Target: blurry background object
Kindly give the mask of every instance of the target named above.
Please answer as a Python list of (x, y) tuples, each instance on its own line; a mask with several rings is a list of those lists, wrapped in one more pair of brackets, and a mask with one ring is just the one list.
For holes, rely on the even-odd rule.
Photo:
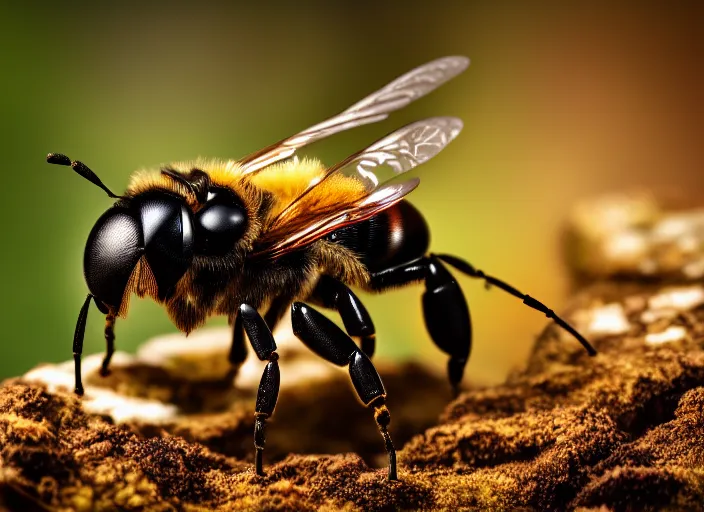
[[(317, 145), (310, 150), (330, 165), (403, 124), (434, 114), (462, 117), (466, 129), (447, 151), (416, 171), (422, 184), (410, 199), (424, 213), (433, 231), (432, 249), (464, 256), (479, 268), (505, 279), (560, 312), (566, 305), (567, 278), (561, 259), (559, 233), (574, 203), (588, 196), (638, 187), (674, 197), (683, 204), (703, 203), (704, 51), (700, 8), (695, 3), (620, 5), (582, 1), (571, 2), (528, 2), (379, 5), (271, 2), (258, 5), (203, 6), (170, 4), (167, 8), (93, 4), (41, 7), (6, 3), (0, 6), (2, 151), (3, 179), (2, 351), (0, 376), (21, 374), (41, 361), (63, 361), (69, 356), (76, 316), (87, 289), (82, 277), (83, 248), (92, 225), (110, 203), (100, 191), (68, 169), (45, 164), (47, 152), (63, 152), (88, 164), (115, 191), (123, 190), (133, 170), (196, 157), (238, 158), (333, 114), (413, 67), (443, 55), (464, 54), (473, 60), (469, 70), (451, 84), (378, 125), (361, 128)], [(479, 283), (460, 277), (474, 319), (475, 349), (466, 374), (469, 381), (496, 382), (526, 358), (535, 336), (547, 323), (545, 318), (501, 293), (486, 292)], [(422, 354), (442, 365), (445, 360), (423, 331), (419, 286), (363, 299), (376, 321), (379, 354), (398, 358)], [(134, 301), (129, 321), (116, 323), (118, 349), (131, 351), (152, 335), (175, 331), (162, 308), (149, 301)], [(84, 354), (103, 350), (102, 322), (89, 319)]]
[(701, 281), (704, 276), (704, 208), (666, 212), (650, 194), (638, 193), (620, 193), (580, 201), (573, 210), (568, 227), (567, 249), (572, 266), (587, 278), (605, 278), (613, 276), (632, 278), (668, 278)]

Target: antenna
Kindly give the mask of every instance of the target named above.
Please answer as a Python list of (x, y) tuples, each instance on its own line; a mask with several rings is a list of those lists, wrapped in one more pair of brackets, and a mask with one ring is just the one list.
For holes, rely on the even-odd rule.
[(49, 153), (46, 158), (48, 163), (66, 166), (70, 167), (81, 176), (102, 189), (112, 198), (119, 199), (123, 198), (123, 196), (116, 195), (107, 187), (93, 171), (80, 161), (71, 161), (71, 159), (65, 155), (58, 153)]

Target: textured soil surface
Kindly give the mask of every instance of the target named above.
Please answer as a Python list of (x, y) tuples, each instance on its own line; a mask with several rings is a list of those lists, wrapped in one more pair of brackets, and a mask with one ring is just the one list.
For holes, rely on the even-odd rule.
[[(419, 367), (387, 368), (383, 373), (391, 397), (400, 397), (389, 402), (398, 430), (393, 432), (399, 445), (399, 482), (387, 482), (384, 468), (374, 470), (382, 444), (369, 413), (354, 401), (343, 374), (320, 375), (317, 381), (302, 379), (282, 395), (267, 447), (268, 475), (262, 479), (252, 473), (251, 402), (245, 391), (230, 412), (194, 412), (197, 399), (182, 382), (180, 408), (175, 417), (150, 424), (128, 420), (119, 425), (107, 414), (88, 414), (79, 400), (68, 393), (18, 379), (6, 383), (0, 392), (1, 495), (11, 509), (104, 510), (361, 510), (504, 509), (561, 510), (576, 508), (610, 510), (699, 510), (704, 498), (704, 290), (694, 285), (596, 285), (580, 294), (570, 317), (592, 338), (601, 354), (592, 359), (555, 327), (549, 327), (539, 340), (525, 372), (515, 374), (502, 386), (467, 391), (445, 408), (435, 426), (428, 427), (446, 394), (442, 380)], [(105, 381), (117, 390), (121, 378), (129, 379), (131, 391), (174, 384), (165, 372), (130, 363)], [(408, 391), (407, 381), (432, 392), (420, 397)], [(302, 455), (313, 451), (339, 453), (334, 455)], [(218, 395), (217, 386), (211, 384), (210, 395)], [(231, 393), (224, 385), (219, 393)]]
[(452, 402), (443, 377), (420, 365), (378, 365), (387, 388), (392, 419), (391, 432), (399, 449), (399, 482), (387, 482), (382, 440), (375, 428), (371, 413), (354, 400), (346, 374), (318, 361), (298, 345), (281, 349), (282, 393), (270, 426), (265, 458), (267, 477), (257, 477), (253, 471), (253, 396), (263, 365), (251, 356), (232, 385), (223, 362), (227, 342), (191, 344), (193, 348), (165, 354), (163, 347), (148, 345), (140, 357), (116, 356), (113, 375), (103, 380), (92, 374), (98, 358), (86, 358), (86, 396), (79, 401), (63, 386), (71, 384), (71, 365), (41, 366), (25, 376), (5, 382), (0, 389), (0, 504), (10, 510), (595, 510), (703, 510), (704, 495), (704, 288), (693, 280), (660, 280), (653, 274), (647, 279), (607, 279), (587, 286), (572, 299), (565, 317), (592, 341), (600, 353), (591, 359), (572, 338), (551, 324), (539, 338), (529, 361), (501, 386), (467, 390)]

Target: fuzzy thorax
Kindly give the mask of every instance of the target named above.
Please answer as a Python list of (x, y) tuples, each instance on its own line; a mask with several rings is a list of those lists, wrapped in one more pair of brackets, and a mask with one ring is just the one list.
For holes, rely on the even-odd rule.
[[(180, 330), (188, 332), (202, 324), (209, 315), (216, 314), (232, 315), (239, 300), (248, 300), (258, 308), (280, 294), (294, 300), (305, 300), (321, 273), (333, 276), (351, 285), (361, 285), (368, 280), (368, 273), (355, 254), (340, 245), (320, 240), (305, 248), (298, 263), (278, 262), (252, 274), (246, 258), (258, 240), (287, 207), (315, 183), (316, 187), (276, 222), (296, 225), (295, 219), (320, 209), (330, 211), (364, 196), (364, 186), (355, 179), (335, 174), (322, 181), (327, 170), (319, 160), (304, 158), (277, 163), (251, 175), (244, 174), (236, 161), (202, 160), (172, 163), (161, 168), (187, 175), (194, 169), (206, 172), (211, 186), (227, 188), (240, 197), (247, 211), (249, 224), (243, 236), (231, 253), (222, 257), (196, 256), (191, 267), (179, 282), (172, 295), (163, 302), (172, 320)], [(127, 190), (127, 197), (133, 197), (149, 191), (159, 190), (182, 196), (193, 212), (197, 212), (202, 206), (188, 186), (157, 170), (142, 170), (134, 174)], [(119, 316), (126, 316), (130, 293), (158, 299), (147, 263), (141, 261), (127, 289)]]
[[(271, 194), (272, 204), (262, 221), (264, 231), (268, 220), (272, 221), (278, 214), (311, 186), (321, 181), (325, 175), (326, 168), (319, 160), (310, 158), (294, 158), (286, 161), (274, 164), (252, 175), (243, 174), (238, 161), (230, 161), (198, 159), (192, 161), (176, 162), (163, 167), (183, 173), (187, 173), (193, 169), (199, 169), (207, 173), (212, 185), (228, 188), (241, 197), (246, 205), (259, 205), (261, 201), (256, 192)], [(332, 208), (336, 205), (348, 203), (363, 196), (365, 192), (363, 185), (358, 180), (340, 175), (333, 175), (315, 187), (314, 192), (306, 195), (296, 210), (306, 212), (316, 209)], [(133, 175), (126, 194), (132, 196), (155, 189), (170, 191), (184, 197), (192, 208), (197, 208), (196, 200), (184, 185), (155, 170), (140, 170)]]

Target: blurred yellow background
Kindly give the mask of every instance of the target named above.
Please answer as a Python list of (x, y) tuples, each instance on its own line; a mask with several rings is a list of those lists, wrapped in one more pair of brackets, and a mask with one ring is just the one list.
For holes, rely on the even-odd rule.
[[(677, 194), (691, 202), (703, 201), (704, 99), (702, 13), (693, 2), (664, 3), (562, 2), (464, 2), (452, 3), (271, 3), (202, 7), (172, 4), (164, 7), (90, 4), (41, 8), (4, 3), (0, 6), (2, 149), (2, 344), (0, 376), (16, 375), (43, 361), (69, 360), (75, 321), (86, 291), (82, 275), (83, 246), (93, 224), (111, 202), (101, 191), (66, 168), (46, 165), (44, 156), (52, 150), (86, 162), (116, 193), (124, 188), (133, 169), (200, 156), (237, 158), (336, 113), (415, 66), (444, 55), (466, 54), (473, 62), (465, 74), (381, 124), (362, 128), (316, 145), (313, 150), (330, 165), (402, 124), (430, 115), (456, 115), (465, 121), (465, 131), (437, 158), (415, 171), (423, 183), (410, 198), (425, 214), (433, 230), (432, 249), (459, 255), (561, 311), (568, 296), (568, 279), (560, 256), (559, 233), (572, 204), (600, 192), (641, 187)], [(474, 352), (466, 374), (471, 382), (495, 382), (523, 360), (547, 319), (499, 291), (486, 292), (478, 282), (461, 278), (474, 319)], [(444, 366), (445, 359), (424, 333), (419, 286), (364, 299), (378, 328), (378, 354), (405, 357), (422, 354)], [(149, 336), (174, 330), (165, 313), (152, 302), (134, 300), (128, 321), (117, 321), (117, 348), (131, 351)], [(84, 353), (103, 351), (102, 321), (94, 308), (89, 318)]]

